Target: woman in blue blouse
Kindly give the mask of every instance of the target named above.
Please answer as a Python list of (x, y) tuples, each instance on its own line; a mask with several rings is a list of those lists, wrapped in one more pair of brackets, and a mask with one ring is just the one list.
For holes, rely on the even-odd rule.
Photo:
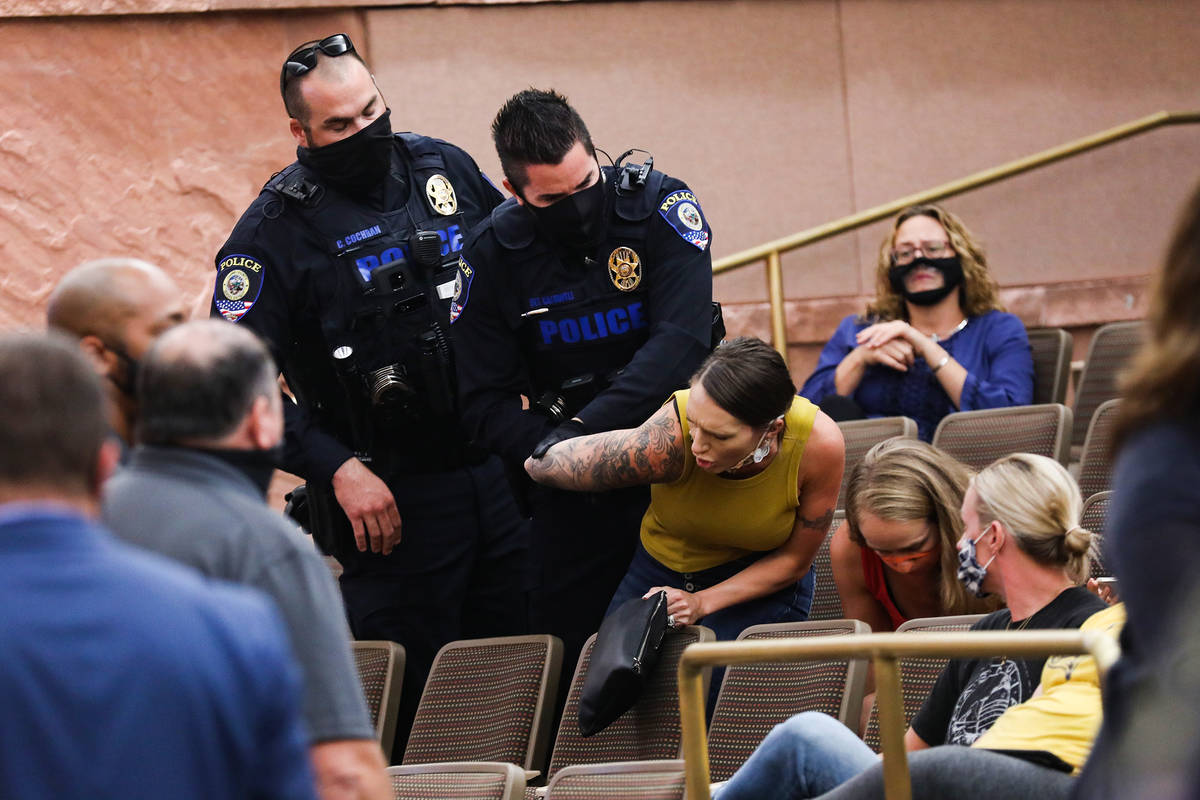
[(997, 285), (988, 272), (983, 250), (957, 216), (935, 205), (919, 205), (903, 210), (879, 251), (875, 298), (864, 315), (847, 316), (822, 351), (818, 365), (800, 392), (836, 420), (905, 415), (917, 421), (921, 440), (930, 441), (939, 421), (950, 412), (1031, 404), (1034, 380), (1031, 352), (1022, 322), (1000, 308)]

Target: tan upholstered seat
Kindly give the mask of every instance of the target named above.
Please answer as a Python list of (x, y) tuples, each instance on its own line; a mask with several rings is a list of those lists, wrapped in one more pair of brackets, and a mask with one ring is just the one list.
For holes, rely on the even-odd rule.
[(843, 617), (842, 605), (833, 577), (830, 549), (832, 535), (843, 522), (845, 517), (844, 511), (839, 510), (835, 512), (830, 529), (814, 557), (812, 568), (814, 575), (814, 593), (808, 620), (835, 620)]
[(680, 760), (656, 760), (650, 761), (573, 766), (565, 768), (558, 772), (547, 787), (546, 798), (552, 800), (683, 800), (685, 785), (684, 761)]
[(371, 720), (384, 752), (390, 752), (395, 735), (395, 730), (405, 663), (405, 652), (402, 646), (394, 642), (381, 641), (353, 641), (352, 647), (357, 669), (366, 700)]
[(1087, 498), (1096, 493), (1109, 490), (1111, 485), (1113, 462), (1111, 450), (1115, 424), (1120, 409), (1120, 399), (1113, 399), (1104, 402), (1098, 407), (1092, 417), (1083, 446), (1079, 470), (1078, 481), (1082, 496)]
[(1041, 328), (1027, 331), (1033, 361), (1035, 380), (1032, 404), (1065, 403), (1070, 374), (1070, 366), (1073, 344), (1073, 338), (1070, 333), (1060, 328)]
[[(772, 728), (795, 714), (807, 711), (824, 712), (856, 727), (862, 703), (867, 664), (857, 660), (829, 660), (735, 665), (727, 668), (709, 728), (708, 740), (711, 780), (727, 780), (762, 741)], [(836, 636), (870, 632), (869, 626), (859, 620), (829, 620), (755, 625), (742, 632), (737, 640)]]
[(840, 509), (845, 507), (845, 494), (851, 471), (874, 445), (884, 440), (897, 437), (916, 438), (918, 434), (917, 422), (907, 417), (899, 416), (847, 421), (837, 423), (842, 433), (845, 445), (845, 461), (841, 487), (836, 507)]
[(1090, 343), (1087, 355), (1076, 391), (1074, 410), (1074, 423), (1071, 444), (1078, 447), (1083, 444), (1091, 418), (1101, 403), (1118, 396), (1117, 380), (1121, 372), (1143, 341), (1145, 329), (1144, 323), (1139, 321), (1106, 324), (1097, 329)]
[[(944, 658), (919, 658), (899, 658), (904, 716), (906, 726), (920, 709), (948, 660)], [(953, 616), (912, 619), (897, 628), (897, 633), (909, 631), (931, 632), (967, 630), (985, 615), (962, 615)], [(878, 708), (875, 704), (871, 710), (867, 727), (863, 737), (865, 742), (878, 753), (880, 748)]]
[(941, 420), (933, 437), (932, 444), (971, 468), (979, 470), (1002, 456), (1017, 452), (1033, 453), (1053, 458), (1065, 466), (1069, 455), (1069, 434), (1071, 427), (1071, 410), (1059, 403), (1033, 406), (1020, 406), (952, 413)]
[[(682, 650), (689, 644), (716, 639), (713, 631), (702, 626), (687, 626), (667, 633), (660, 651), (659, 660), (637, 704), (602, 731), (584, 739), (579, 730), (578, 717), (580, 696), (596, 637), (594, 633), (585, 643), (571, 683), (546, 776), (551, 780), (566, 766), (679, 758), (681, 751), (681, 734), (676, 670)], [(535, 790), (528, 788), (525, 796), (532, 797)]]
[(1108, 513), (1113, 492), (1109, 491), (1104, 491), (1092, 495), (1085, 500), (1082, 511), (1080, 525), (1095, 534), (1090, 555), (1089, 577), (1107, 577), (1112, 574), (1104, 560), (1104, 538)]
[(499, 761), (517, 764), (526, 769), (540, 770), (543, 765), (562, 663), (562, 643), (556, 636), (532, 635), (456, 641), (443, 646), (434, 660), (417, 710), (402, 763), (408, 764), (448, 761)]
[(486, 763), (463, 762), (396, 766), (387, 769), (392, 784), (394, 800), (517, 800), (522, 797), (525, 789), (525, 772), (515, 764), (494, 762)]

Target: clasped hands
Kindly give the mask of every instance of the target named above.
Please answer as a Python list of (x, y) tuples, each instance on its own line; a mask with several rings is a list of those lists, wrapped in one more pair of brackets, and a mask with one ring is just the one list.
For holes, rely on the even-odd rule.
[(918, 355), (926, 358), (926, 349), (934, 342), (903, 320), (892, 320), (874, 324), (857, 333), (856, 338), (858, 352), (866, 365), (877, 364), (902, 372), (907, 372)]

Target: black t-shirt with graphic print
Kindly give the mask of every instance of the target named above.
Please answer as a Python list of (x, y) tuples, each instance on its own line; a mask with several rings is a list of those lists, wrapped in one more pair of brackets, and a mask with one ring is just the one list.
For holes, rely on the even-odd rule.
[[(955, 659), (950, 661), (939, 677), (927, 699), (912, 721), (912, 729), (930, 746), (946, 744), (969, 746), (986, 731), (1007, 708), (1029, 699), (1039, 683), (1045, 658), (1007, 658), (995, 657), (984, 659)], [(1077, 628), (1091, 615), (1107, 607), (1102, 601), (1084, 588), (1072, 587), (1059, 594), (1054, 600), (1031, 616), (1023, 629)], [(972, 630), (1005, 630), (1010, 626), (1011, 616), (1007, 608), (988, 615), (972, 626)]]

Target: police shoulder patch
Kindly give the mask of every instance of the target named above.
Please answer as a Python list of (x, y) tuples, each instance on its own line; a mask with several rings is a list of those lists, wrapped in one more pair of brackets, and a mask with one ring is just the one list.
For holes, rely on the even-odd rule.
[(230, 321), (237, 322), (249, 311), (257, 300), (263, 286), (264, 266), (253, 257), (243, 254), (231, 254), (224, 257), (218, 262), (216, 284), (214, 291), (214, 305), (224, 318)]
[(659, 203), (658, 210), (660, 214), (666, 221), (684, 240), (702, 250), (708, 247), (711, 236), (709, 228), (694, 194), (688, 190), (677, 190), (668, 195)]
[(464, 257), (460, 256), (458, 263), (458, 269), (454, 283), (454, 294), (450, 304), (450, 324), (454, 323), (462, 313), (468, 301), (470, 288), (474, 275), (474, 271)]

